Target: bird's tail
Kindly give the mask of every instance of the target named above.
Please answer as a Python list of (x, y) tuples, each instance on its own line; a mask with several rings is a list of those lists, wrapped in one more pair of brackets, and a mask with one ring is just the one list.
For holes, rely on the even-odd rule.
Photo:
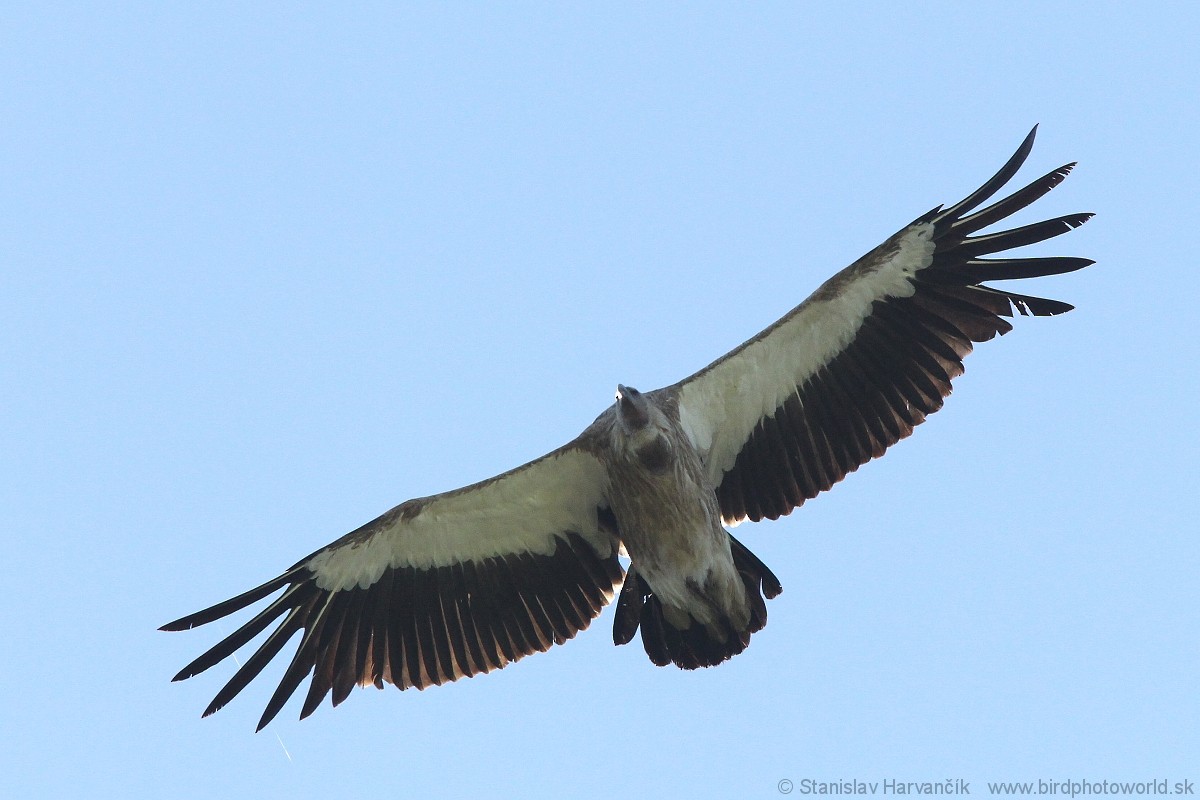
[(750, 611), (749, 622), (745, 630), (739, 631), (726, 621), (725, 630), (716, 630), (689, 617), (687, 627), (681, 627), (673, 623), (664, 612), (661, 601), (637, 571), (635, 564), (630, 566), (618, 600), (614, 628), (614, 642), (618, 645), (630, 643), (640, 626), (645, 652), (658, 667), (673, 663), (684, 669), (714, 666), (743, 651), (749, 643), (750, 635), (764, 628), (767, 618), (765, 599), (775, 598), (783, 589), (776, 576), (752, 553), (731, 535), (730, 544), (735, 567), (744, 584)]

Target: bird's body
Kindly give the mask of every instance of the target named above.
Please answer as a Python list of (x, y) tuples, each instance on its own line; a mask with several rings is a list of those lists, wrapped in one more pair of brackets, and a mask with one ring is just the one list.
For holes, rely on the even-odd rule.
[(904, 437), (941, 406), (973, 345), (1009, 331), (1013, 312), (1043, 316), (1070, 311), (1069, 304), (985, 286), (982, 281), (1031, 278), (1077, 270), (1093, 262), (1076, 257), (983, 258), (989, 254), (1042, 241), (1079, 227), (1091, 214), (1072, 214), (989, 234), (975, 233), (1028, 206), (1063, 181), (1073, 164), (1055, 169), (999, 201), (976, 211), (1014, 175), (1032, 148), (1033, 131), (996, 175), (958, 204), (926, 213), (822, 285), (809, 299), (744, 344), (679, 383), (646, 393), (618, 385), (617, 400), (575, 439), (543, 457), (478, 484), (404, 503), (296, 563), (281, 575), (245, 593), (164, 626), (177, 631), (225, 617), (282, 590), (263, 610), (182, 670), (175, 679), (189, 678), (220, 662), (273, 625), (273, 630), (215, 697), (205, 713), (216, 711), (244, 688), (298, 631), (304, 634), (258, 725), (269, 723), (307, 676), (312, 676), (300, 716), (308, 716), (330, 692), (335, 706), (358, 684), (422, 688), (495, 669), (575, 636), (619, 593), (612, 634), (617, 645), (638, 634), (651, 661), (690, 669), (717, 664), (742, 651), (766, 622), (766, 601), (782, 591), (778, 578), (724, 527), (786, 515)]
[[(670, 395), (648, 396), (620, 386), (621, 399), (605, 416), (615, 416), (614, 424), (607, 425), (611, 456), (607, 461), (609, 470), (609, 500), (631, 561), (662, 604), (665, 621), (676, 629), (686, 630), (694, 624), (705, 627), (705, 637), (723, 643), (731, 637), (748, 639), (750, 618), (746, 591), (733, 563), (728, 534), (723, 525), (714, 485), (707, 475), (700, 456), (683, 431)], [(625, 403), (636, 403), (646, 408), (645, 423), (631, 430), (621, 417)]]

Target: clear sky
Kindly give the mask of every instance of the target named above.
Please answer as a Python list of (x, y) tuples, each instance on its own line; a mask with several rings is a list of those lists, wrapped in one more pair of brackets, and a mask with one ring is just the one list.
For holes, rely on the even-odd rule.
[[(778, 797), (780, 780), (968, 780), (976, 797), (990, 780), (1187, 778), (1200, 783), (1200, 559), (1196, 505), (1198, 97), (1197, 21), (1183, 4), (1017, 4), (520, 4), (514, 11), (481, 5), (167, 3), (39, 4), (6, 10), (0, 23), (0, 502), (4, 525), (0, 793), (2, 797)], [(1018, 320), (1014, 333), (977, 349), (946, 408), (894, 450), (783, 521), (741, 527), (738, 536), (779, 574), (785, 588), (747, 652), (718, 668), (691, 673), (653, 667), (637, 645), (612, 647), (610, 610), (573, 642), (499, 672), (420, 693), (364, 690), (300, 723), (295, 699), (264, 733), (252, 729), (285, 663), (275, 665), (216, 717), (198, 715), (235, 668), (230, 662), (181, 685), (168, 679), (233, 625), (161, 634), (158, 625), (244, 590), (401, 501), (485, 478), (567, 442), (610, 402), (618, 381), (648, 390), (687, 375), (774, 321), (830, 275), (936, 204), (960, 199), (1002, 164), (1035, 122), (1042, 127), (1024, 179), (1077, 159), (1078, 171), (1019, 221), (1090, 210), (1097, 219), (1037, 252), (1095, 258), (1095, 267), (1018, 289), (1077, 304), (1066, 317)]]

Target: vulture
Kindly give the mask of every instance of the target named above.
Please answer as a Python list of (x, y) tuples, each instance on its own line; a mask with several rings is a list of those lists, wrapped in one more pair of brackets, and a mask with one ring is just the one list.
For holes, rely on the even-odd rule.
[(255, 615), (181, 670), (173, 680), (189, 679), (223, 661), (265, 631), (271, 631), (210, 702), (203, 715), (214, 713), (242, 691), (298, 632), (300, 640), (257, 726), (266, 726), (307, 678), (300, 718), (308, 717), (330, 693), (335, 707), (357, 686), (425, 688), (497, 669), (576, 636), (615, 598), (613, 641), (626, 645), (638, 634), (652, 663), (690, 669), (717, 665), (741, 652), (767, 621), (766, 601), (782, 592), (780, 580), (726, 528), (788, 514), (900, 440), (942, 405), (974, 344), (1008, 332), (1013, 314), (1048, 316), (1072, 310), (1072, 305), (985, 284), (1072, 272), (1095, 263), (1085, 258), (994, 255), (1066, 233), (1093, 216), (1082, 212), (992, 232), (981, 232), (1035, 202), (1066, 178), (1074, 163), (1054, 169), (998, 201), (985, 205), (1015, 175), (1032, 149), (1036, 126), (996, 175), (959, 202), (922, 215), (819, 287), (811, 297), (742, 345), (674, 385), (647, 392), (618, 384), (614, 401), (577, 438), (536, 460), (474, 485), (407, 501), (299, 561), (270, 581), (162, 627), (174, 632), (217, 621), (280, 593)]

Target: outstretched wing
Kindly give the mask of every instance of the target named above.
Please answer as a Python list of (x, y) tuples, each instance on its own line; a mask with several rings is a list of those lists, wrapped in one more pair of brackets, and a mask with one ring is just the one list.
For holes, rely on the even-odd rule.
[(231, 599), (165, 625), (162, 630), (184, 630), (219, 619), (283, 590), (264, 610), (179, 672), (174, 681), (192, 677), (226, 658), (274, 624), (274, 629), (203, 712), (206, 716), (221, 708), (244, 688), (299, 630), (301, 641), (257, 728), (267, 725), (310, 672), (312, 677), (300, 718), (310, 715), (331, 690), (335, 707), (358, 685), (391, 683), (399, 688), (423, 688), (492, 670), (569, 639), (586, 626), (612, 598), (624, 575), (617, 559), (619, 542), (603, 508), (607, 478), (603, 466), (585, 449), (569, 445), (534, 462), (480, 484), (405, 503), (306, 558), (275, 579)]
[(681, 421), (694, 446), (702, 453), (727, 522), (780, 517), (826, 489), (906, 435), (941, 406), (973, 345), (1007, 332), (1014, 309), (1023, 314), (1055, 315), (1072, 309), (1069, 304), (980, 285), (983, 281), (1027, 278), (1075, 271), (1094, 262), (1080, 258), (985, 258), (981, 256), (1049, 239), (1082, 225), (1092, 214), (1073, 214), (986, 235), (973, 234), (1031, 204), (1061, 182), (1075, 164), (1060, 167), (992, 205), (971, 214), (1014, 176), (1032, 148), (1036, 126), (997, 175), (959, 203), (924, 215), (820, 287), (808, 300), (750, 341), (666, 391), (677, 393)]

